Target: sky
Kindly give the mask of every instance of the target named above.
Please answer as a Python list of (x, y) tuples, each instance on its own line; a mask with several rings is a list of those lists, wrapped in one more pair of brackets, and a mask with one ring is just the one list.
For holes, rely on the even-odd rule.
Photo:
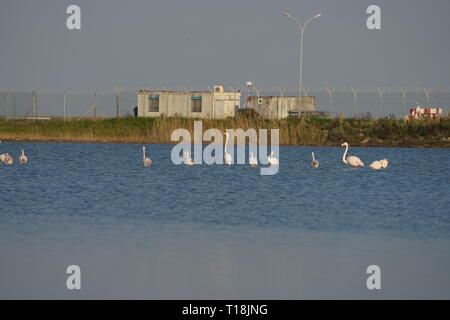
[[(116, 87), (205, 87), (220, 84), (227, 86), (243, 87), (246, 81), (254, 79), (255, 85), (269, 87), (298, 85), (299, 69), (299, 46), (298, 29), (293, 21), (282, 15), (283, 10), (303, 21), (319, 12), (323, 15), (307, 25), (304, 35), (304, 62), (303, 85), (311, 88), (329, 86), (357, 86), (362, 88), (391, 87), (433, 87), (440, 83), (443, 87), (450, 86), (449, 40), (450, 28), (450, 0), (372, 0), (295, 0), (252, 0), (121, 0), (0, 0), (0, 89), (107, 89)], [(73, 3), (81, 7), (81, 30), (68, 30), (66, 26), (66, 8)], [(367, 7), (373, 3), (381, 7), (381, 30), (370, 30), (366, 27)]]

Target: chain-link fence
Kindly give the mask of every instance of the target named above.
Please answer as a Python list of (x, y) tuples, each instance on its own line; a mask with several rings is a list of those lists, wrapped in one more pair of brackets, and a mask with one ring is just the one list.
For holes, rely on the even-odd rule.
[(137, 104), (136, 91), (132, 90), (123, 90), (118, 89), (113, 91), (101, 90), (80, 90), (46, 91), (32, 90), (28, 91), (18, 90), (7, 90), (0, 93), (1, 104), (0, 112), (0, 116), (9, 119), (35, 119), (39, 120), (56, 119), (76, 120), (83, 119), (97, 119), (128, 116), (134, 116), (133, 110)]
[[(365, 117), (380, 118), (391, 117), (402, 118), (409, 114), (410, 109), (418, 105), (428, 108), (443, 108), (443, 116), (447, 116), (450, 109), (450, 92), (441, 87), (432, 89), (428, 88), (389, 88), (389, 87), (369, 89), (362, 89), (355, 87), (333, 87), (311, 88), (303, 88), (302, 93), (305, 96), (311, 96), (315, 97), (315, 110), (328, 112), (334, 117), (342, 114), (346, 117)], [(243, 99), (246, 99), (247, 95), (254, 96), (298, 96), (300, 93), (298, 88), (276, 87), (278, 88), (253, 87), (243, 89), (242, 94)]]
[[(117, 88), (109, 90), (26, 90), (4, 90), (0, 92), (0, 117), (11, 120), (30, 119), (46, 120), (51, 119), (64, 119), (68, 120), (95, 119), (134, 116), (136, 111), (138, 90), (144, 89), (158, 91), (210, 91), (211, 87), (196, 88), (186, 87), (144, 88)], [(447, 116), (450, 108), (450, 93), (442, 86), (435, 88), (386, 88), (361, 89), (355, 87), (337, 87), (303, 88), (302, 94), (316, 97), (316, 110), (329, 112), (334, 117), (342, 114), (346, 117), (371, 117), (376, 118), (391, 117), (402, 118), (409, 113), (409, 109), (414, 107), (418, 104), (424, 107), (437, 107), (443, 109), (443, 116)], [(300, 94), (298, 88), (280, 87), (264, 87), (249, 86), (245, 87), (230, 87), (225, 89), (231, 91), (241, 91), (241, 100), (240, 107), (245, 108), (247, 96), (296, 96)]]

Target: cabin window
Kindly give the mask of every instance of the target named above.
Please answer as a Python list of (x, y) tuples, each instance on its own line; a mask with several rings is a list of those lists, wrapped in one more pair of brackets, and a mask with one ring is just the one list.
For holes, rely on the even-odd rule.
[(202, 96), (192, 96), (192, 113), (201, 113), (202, 111)]
[(150, 95), (149, 98), (149, 112), (159, 112), (159, 100), (160, 96), (158, 95)]

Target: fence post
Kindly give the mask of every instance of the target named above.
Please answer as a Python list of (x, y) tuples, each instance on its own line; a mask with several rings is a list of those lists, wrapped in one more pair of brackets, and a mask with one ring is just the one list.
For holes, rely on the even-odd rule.
[(16, 120), (16, 93), (14, 89), (13, 94), (13, 112), (14, 120)]
[(116, 118), (118, 119), (120, 118), (119, 101), (119, 88), (117, 87), (115, 87), (115, 91), (116, 105)]
[(168, 90), (165, 86), (163, 89), (164, 93), (165, 91), (166, 97), (166, 101), (165, 112), (162, 113), (165, 115), (166, 118), (168, 116), (169, 106), (169, 97)]
[(426, 102), (427, 106), (425, 107), (430, 107), (430, 98), (429, 96), (431, 89), (423, 88), (425, 94)]
[(403, 102), (403, 107), (402, 111), (403, 115), (404, 116), (407, 110), (406, 109), (407, 100), (406, 99), (407, 92), (406, 89), (402, 88), (400, 88), (402, 94)]
[(329, 111), (331, 116), (332, 99), (332, 96), (335, 90), (335, 88), (331, 88), (331, 89), (327, 87), (324, 88), (327, 90), (329, 97)]
[(64, 90), (64, 97), (63, 112), (63, 119), (65, 123), (66, 121), (66, 117), (67, 101), (67, 92), (68, 91)]
[(36, 121), (36, 92), (37, 91), (33, 90), (32, 103), (33, 106), (32, 107), (33, 113)]
[(278, 99), (277, 108), (277, 119), (280, 119), (280, 104), (283, 105), (284, 92), (283, 91), (281, 87), (278, 87), (278, 89), (280, 92), (281, 101), (279, 100)]
[[(188, 91), (186, 87), (183, 88), (184, 91), (186, 96), (185, 101), (186, 107), (185, 105), (186, 118), (188, 118), (189, 110), (189, 96)], [(213, 111), (214, 113), (214, 110)]]
[(259, 99), (260, 97), (260, 93), (256, 86), (253, 86), (254, 89), (257, 94), (257, 98)]
[(436, 103), (436, 107), (439, 108), (440, 108), (440, 97), (441, 85), (439, 82), (437, 85), (437, 90)]
[(236, 90), (232, 87), (229, 88), (233, 91), (233, 112), (236, 117)]
[(95, 90), (94, 93), (93, 100), (93, 104), (94, 118), (97, 119), (97, 90)]
[(357, 114), (357, 93), (359, 92), (359, 88), (355, 88), (351, 87), (350, 88), (352, 91), (354, 99), (354, 114), (355, 118)]
[(36, 106), (35, 115), (36, 121), (38, 117), (39, 97), (37, 92), (37, 88), (36, 91)]
[(9, 120), (9, 88), (6, 93), (6, 120)]
[(302, 88), (306, 98), (307, 96), (308, 98), (309, 92), (310, 91), (306, 88), (304, 87)]
[[(215, 103), (214, 90), (210, 87), (208, 87), (209, 92), (210, 90), (211, 95), (211, 99), (212, 107), (213, 111), (211, 117), (213, 119), (215, 119)], [(202, 113), (203, 111), (203, 105), (202, 107)]]
[(379, 107), (380, 117), (381, 118), (383, 114), (383, 89), (381, 88), (377, 88), (379, 93), (380, 99)]

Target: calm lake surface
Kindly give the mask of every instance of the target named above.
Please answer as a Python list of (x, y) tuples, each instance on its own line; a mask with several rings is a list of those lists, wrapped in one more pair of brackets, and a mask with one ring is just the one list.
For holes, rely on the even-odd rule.
[[(244, 165), (225, 166), (219, 165), (175, 166), (170, 159), (172, 145), (147, 145), (154, 166), (144, 169), (141, 160), (141, 145), (125, 144), (82, 144), (1, 142), (0, 152), (14, 154), (15, 162), (12, 166), (0, 165), (0, 206), (0, 299), (32, 298), (95, 299), (99, 298), (148, 299), (244, 299), (427, 298), (450, 299), (450, 149), (350, 148), (349, 154), (359, 156), (367, 165), (355, 171), (341, 162), (343, 148), (280, 147), (280, 170), (276, 176), (260, 176), (260, 170)], [(74, 263), (82, 269), (82, 291), (66, 290), (66, 268)], [(379, 265), (381, 269), (382, 290), (368, 290), (366, 268), (370, 265)], [(386, 158), (390, 159), (390, 166), (381, 172), (367, 168), (371, 161)], [(30, 159), (27, 165), (18, 164), (17, 156), (23, 147)], [(321, 165), (319, 169), (310, 169), (311, 151), (315, 152)]]

